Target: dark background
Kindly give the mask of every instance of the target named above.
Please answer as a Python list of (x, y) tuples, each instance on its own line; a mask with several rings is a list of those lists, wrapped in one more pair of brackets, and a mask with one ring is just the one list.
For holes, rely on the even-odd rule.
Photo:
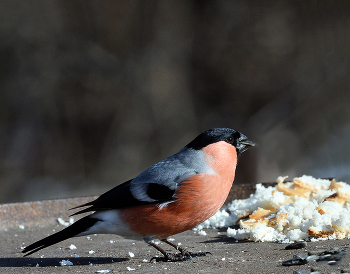
[(350, 0), (329, 1), (243, 0), (183, 1), (45, 0), (26, 1), (12, 0), (0, 0), (0, 202), (8, 202), (98, 194), (135, 176), (149, 166), (176, 152), (204, 130), (215, 127), (230, 127), (242, 132), (259, 145), (242, 155), (234, 183), (270, 182), (280, 175), (299, 176), (306, 174), (318, 177), (333, 177), (350, 181), (349, 137), (350, 133)]

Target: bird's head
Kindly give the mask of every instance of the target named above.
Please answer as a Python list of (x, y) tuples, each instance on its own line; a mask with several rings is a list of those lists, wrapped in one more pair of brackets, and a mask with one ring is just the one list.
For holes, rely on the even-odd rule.
[(196, 150), (200, 150), (209, 145), (218, 142), (222, 141), (226, 142), (230, 144), (236, 148), (237, 155), (239, 155), (245, 151), (251, 146), (256, 145), (252, 142), (244, 135), (238, 131), (232, 129), (226, 128), (215, 128), (206, 131), (197, 136), (194, 140), (189, 143), (186, 147), (191, 148)]

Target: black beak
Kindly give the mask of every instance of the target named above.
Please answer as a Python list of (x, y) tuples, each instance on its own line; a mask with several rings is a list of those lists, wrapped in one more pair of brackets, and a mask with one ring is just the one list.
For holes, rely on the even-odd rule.
[(255, 146), (255, 143), (254, 143), (248, 139), (248, 138), (243, 135), (242, 136), (239, 140), (238, 140), (236, 149), (237, 151), (237, 155), (239, 155), (248, 149), (249, 147), (254, 146)]

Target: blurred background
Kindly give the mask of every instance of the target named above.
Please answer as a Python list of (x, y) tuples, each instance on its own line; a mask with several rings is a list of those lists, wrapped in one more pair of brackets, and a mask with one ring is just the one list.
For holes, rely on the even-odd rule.
[(230, 127), (242, 132), (259, 145), (243, 154), (238, 165), (235, 183), (273, 182), (279, 175), (300, 176), (305, 174), (317, 177), (333, 177), (350, 182), (350, 1), (248, 0), (167, 1), (61, 0), (0, 0), (0, 203), (99, 194), (135, 176), (149, 166), (176, 152), (204, 130), (215, 127)]

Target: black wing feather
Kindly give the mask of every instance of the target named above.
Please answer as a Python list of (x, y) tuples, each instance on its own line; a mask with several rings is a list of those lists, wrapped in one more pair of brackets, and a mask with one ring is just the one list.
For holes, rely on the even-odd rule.
[(157, 203), (162, 202), (166, 202), (172, 200), (175, 192), (175, 190), (171, 189), (167, 186), (166, 185), (162, 185), (155, 183), (149, 183), (147, 189), (147, 195), (152, 199), (157, 200)]
[(95, 200), (79, 206), (72, 208), (73, 209), (88, 206), (90, 206), (71, 215), (72, 216), (92, 211), (99, 211), (113, 209), (118, 209), (159, 203), (170, 201), (174, 199), (173, 196), (176, 190), (171, 190), (166, 186), (155, 183), (149, 183), (148, 186), (147, 193), (151, 198), (156, 200), (152, 202), (146, 201), (142, 201), (135, 198), (132, 194), (130, 189), (132, 179), (122, 184), (117, 186), (103, 194)]

